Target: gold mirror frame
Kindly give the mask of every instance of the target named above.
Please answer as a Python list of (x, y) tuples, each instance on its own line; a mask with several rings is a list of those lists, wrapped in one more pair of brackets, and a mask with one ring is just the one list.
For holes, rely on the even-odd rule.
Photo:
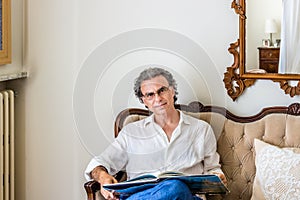
[[(224, 77), (223, 81), (228, 94), (232, 99), (234, 101), (243, 93), (246, 88), (252, 86), (256, 79), (267, 79), (271, 80), (275, 82), (279, 82), (281, 89), (285, 91), (285, 93), (293, 97), (296, 95), (300, 95), (300, 74), (284, 74), (268, 73), (264, 74), (254, 73), (245, 73), (245, 49), (246, 19), (246, 0), (233, 0), (231, 4), (231, 8), (233, 8), (235, 12), (239, 17), (239, 39), (235, 43), (231, 43), (228, 51), (234, 56), (234, 62), (231, 67), (227, 67), (227, 71), (224, 73)], [(298, 84), (295, 86), (291, 86), (289, 82), (293, 80), (298, 80)]]
[(0, 65), (11, 63), (11, 1), (9, 0), (0, 0), (2, 5), (2, 15), (0, 19), (0, 22), (2, 26), (2, 34), (0, 34), (1, 39), (0, 43), (2, 40), (2, 47), (0, 50)]

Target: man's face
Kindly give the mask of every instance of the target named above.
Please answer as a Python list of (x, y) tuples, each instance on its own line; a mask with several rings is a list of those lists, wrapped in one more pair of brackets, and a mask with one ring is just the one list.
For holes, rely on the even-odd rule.
[(166, 112), (171, 109), (174, 109), (174, 98), (175, 92), (173, 87), (169, 86), (168, 82), (166, 78), (162, 76), (157, 76), (157, 77), (147, 80), (146, 80), (141, 83), (141, 91), (143, 95), (142, 99), (144, 103), (148, 108), (151, 111), (155, 114), (162, 114)]

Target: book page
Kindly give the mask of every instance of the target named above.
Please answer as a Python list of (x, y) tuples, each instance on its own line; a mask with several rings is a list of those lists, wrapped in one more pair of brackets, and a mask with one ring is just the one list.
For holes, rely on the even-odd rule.
[(159, 178), (170, 177), (182, 176), (186, 176), (187, 175), (181, 172), (175, 171), (168, 171), (160, 173), (157, 177)]

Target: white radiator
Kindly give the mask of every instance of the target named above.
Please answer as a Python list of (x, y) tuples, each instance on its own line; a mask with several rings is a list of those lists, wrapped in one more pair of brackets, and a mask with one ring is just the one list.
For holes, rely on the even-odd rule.
[(11, 90), (0, 91), (0, 135), (1, 133), (0, 142), (1, 146), (0, 153), (0, 158), (1, 166), (0, 164), (1, 186), (1, 193), (0, 200), (14, 200), (15, 197), (14, 192), (14, 134), (14, 92)]

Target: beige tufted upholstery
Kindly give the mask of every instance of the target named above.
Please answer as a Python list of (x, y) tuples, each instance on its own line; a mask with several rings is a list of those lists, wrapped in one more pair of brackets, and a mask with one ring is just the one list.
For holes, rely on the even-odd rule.
[(228, 186), (231, 192), (225, 199), (251, 199), (253, 182), (255, 175), (254, 150), (253, 146), (254, 138), (260, 139), (272, 144), (282, 147), (300, 147), (300, 116), (294, 116), (283, 114), (271, 114), (257, 121), (249, 123), (238, 123), (231, 120), (225, 120), (223, 131), (218, 141), (218, 149), (221, 159), (222, 168), (228, 180)]
[[(255, 157), (253, 143), (255, 138), (260, 139), (272, 144), (282, 147), (300, 147), (300, 127), (299, 104), (295, 107), (298, 109), (292, 111), (295, 115), (286, 114), (292, 109), (289, 107), (278, 107), (263, 111), (258, 115), (250, 117), (240, 117), (233, 115), (225, 109), (217, 109), (217, 112), (212, 112), (214, 109), (204, 109), (200, 103), (200, 108), (201, 112), (187, 112), (190, 109), (184, 109), (186, 113), (196, 118), (207, 121), (213, 127), (217, 140), (218, 152), (220, 156), (222, 168), (228, 180), (228, 186), (230, 193), (224, 197), (224, 199), (233, 200), (243, 199), (244, 200), (250, 200), (252, 193), (252, 188), (255, 175)], [(128, 113), (124, 121), (119, 121), (116, 128), (118, 132), (123, 125), (144, 118), (147, 114), (145, 111), (138, 114)], [(208, 198), (212, 200), (217, 198)], [(209, 112), (204, 111), (209, 110)]]

